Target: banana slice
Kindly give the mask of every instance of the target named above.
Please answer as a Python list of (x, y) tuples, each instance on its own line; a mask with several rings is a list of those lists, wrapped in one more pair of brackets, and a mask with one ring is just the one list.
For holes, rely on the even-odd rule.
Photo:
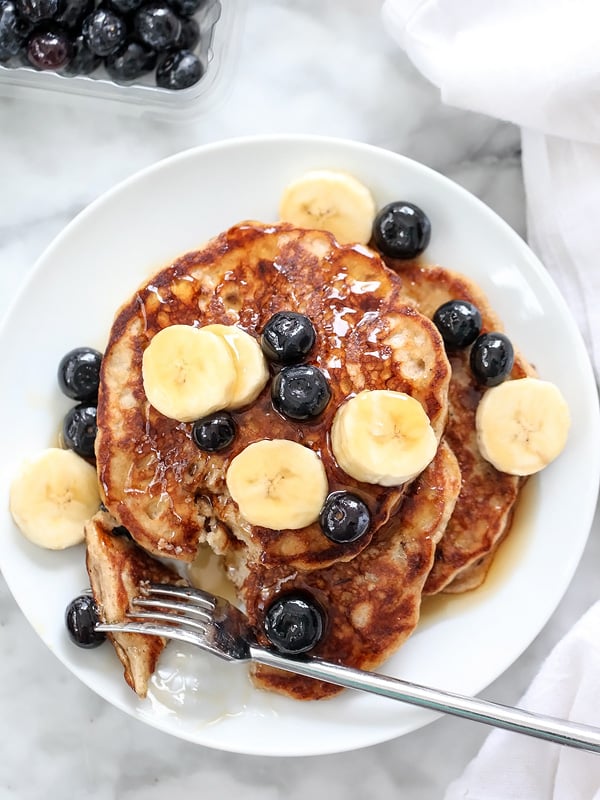
[(280, 204), (280, 219), (300, 227), (330, 231), (340, 244), (353, 243), (367, 244), (371, 237), (372, 227), (376, 212), (374, 200), (369, 190), (359, 181), (348, 173), (329, 170), (313, 170), (291, 182), (284, 190)]
[(209, 324), (202, 329), (221, 337), (229, 346), (234, 358), (237, 376), (227, 408), (233, 410), (249, 405), (257, 398), (269, 379), (269, 370), (259, 342), (249, 334), (233, 325)]
[(149, 402), (163, 415), (182, 422), (190, 422), (228, 406), (237, 380), (237, 372), (232, 350), (223, 338), (205, 329), (186, 325), (173, 325), (163, 329), (154, 336), (143, 354), (142, 371), (144, 389)]
[(499, 471), (518, 476), (526, 476), (536, 473), (552, 462), (565, 447), (570, 426), (570, 412), (565, 399), (557, 386), (551, 382), (529, 377), (521, 379), (507, 381), (486, 391), (478, 406), (476, 414), (476, 428), (479, 448), (482, 456)]
[(328, 483), (324, 467), (318, 455), (313, 451), (291, 440), (276, 439), (259, 441), (249, 445), (233, 459), (226, 475), (227, 486), (233, 500), (238, 504), (241, 514), (250, 524), (277, 530), (302, 528), (316, 521), (328, 493)]
[(59, 550), (81, 543), (84, 539), (84, 523), (97, 512), (100, 502), (96, 469), (72, 451), (50, 447), (24, 463), (11, 484), (9, 506), (13, 519), (25, 537), (40, 547)]
[(406, 394), (389, 390), (375, 390), (362, 392), (344, 403), (337, 411), (331, 428), (331, 444), (334, 455), (340, 467), (349, 475), (362, 482), (390, 486), (400, 485), (421, 473), (433, 458), (437, 450), (438, 442), (425, 411), (418, 401)]

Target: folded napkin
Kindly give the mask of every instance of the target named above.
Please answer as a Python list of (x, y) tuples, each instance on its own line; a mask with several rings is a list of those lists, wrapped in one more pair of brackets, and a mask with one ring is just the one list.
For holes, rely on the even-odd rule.
[[(600, 756), (501, 730), (494, 730), (462, 776), (450, 785), (443, 800), (600, 800)], [(559, 643), (547, 659), (518, 706), (522, 708), (597, 726), (600, 716), (600, 602), (597, 602)]]
[[(596, 370), (600, 378), (600, 220), (595, 219), (600, 210), (600, 0), (586, 0), (385, 0), (382, 12), (386, 26), (416, 66), (440, 91), (445, 103), (510, 121), (521, 127), (523, 168), (527, 202), (528, 242), (556, 281), (579, 325)], [(463, 775), (448, 788), (446, 800), (600, 800), (600, 757), (516, 734), (494, 730)], [(527, 709), (597, 725), (600, 721), (600, 602), (593, 606), (552, 652), (519, 705)]]
[(385, 0), (382, 10), (386, 26), (421, 72), (440, 89), (444, 103), (497, 117), (521, 125), (524, 180), (526, 189), (529, 243), (556, 281), (578, 323), (599, 377), (600, 369), (600, 226), (595, 218), (600, 205), (600, 2), (596, 0), (503, 0), (494, 3), (483, 0)]

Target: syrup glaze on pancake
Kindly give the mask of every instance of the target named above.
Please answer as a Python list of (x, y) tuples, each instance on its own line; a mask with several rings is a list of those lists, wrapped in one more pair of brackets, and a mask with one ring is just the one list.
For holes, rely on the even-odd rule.
[[(483, 582), (497, 546), (509, 530), (514, 506), (525, 479), (499, 472), (481, 456), (477, 443), (475, 420), (476, 409), (485, 389), (479, 385), (470, 371), (468, 348), (449, 353), (452, 372), (449, 394), (449, 414), (445, 437), (457, 458), (462, 475), (462, 487), (455, 509), (436, 551), (435, 562), (424, 588), (424, 594), (433, 594), (446, 589), (451, 593), (475, 588)], [(482, 316), (482, 332), (502, 331), (503, 327), (483, 293), (466, 277), (437, 266), (423, 266), (413, 262), (403, 263), (387, 258), (387, 262), (400, 275), (404, 294), (430, 319), (441, 304), (454, 299), (467, 300), (478, 307)], [(510, 378), (514, 379), (533, 374), (533, 369), (515, 349), (515, 362)]]
[[(251, 620), (260, 631), (265, 608), (277, 595), (293, 588), (307, 590), (320, 602), (328, 617), (326, 634), (310, 655), (334, 662), (363, 669), (373, 669), (387, 659), (410, 635), (418, 623), (422, 589), (433, 561), (436, 546), (452, 513), (460, 488), (460, 473), (457, 462), (449, 447), (442, 442), (433, 461), (412, 485), (403, 502), (401, 512), (376, 533), (370, 545), (350, 562), (336, 564), (326, 569), (307, 572), (291, 572), (283, 568), (260, 568), (250, 573), (241, 588), (240, 596), (244, 599)], [(257, 666), (252, 669), (256, 686), (303, 700), (326, 698), (343, 690), (330, 684), (268, 667)]]
[[(410, 394), (422, 403), (439, 440), (446, 422), (450, 371), (442, 340), (433, 324), (402, 298), (400, 278), (385, 267), (379, 256), (360, 246), (339, 246), (328, 233), (295, 229), (290, 226), (243, 223), (221, 234), (200, 251), (187, 254), (154, 276), (117, 314), (103, 360), (97, 422), (96, 456), (103, 500), (110, 511), (148, 552), (185, 561), (193, 560), (200, 542), (205, 541), (220, 555), (243, 549), (247, 561), (310, 570), (355, 557), (398, 506), (407, 486), (390, 488), (358, 483), (340, 470), (330, 450), (328, 433), (337, 408), (348, 397), (364, 389), (392, 389)], [(231, 447), (219, 453), (201, 452), (191, 439), (192, 424), (165, 418), (146, 402), (141, 375), (142, 355), (153, 335), (171, 324), (205, 325), (212, 323), (236, 324), (257, 339), (269, 318), (277, 311), (291, 309), (308, 315), (317, 330), (317, 343), (306, 361), (320, 368), (329, 380), (333, 399), (318, 419), (299, 423), (283, 417), (272, 408), (269, 383), (253, 405), (234, 414), (238, 433)], [(302, 444), (321, 454), (331, 490), (350, 489), (366, 500), (372, 515), (371, 531), (356, 543), (340, 545), (325, 539), (316, 523), (297, 531), (275, 531), (248, 524), (227, 492), (224, 476), (232, 459), (251, 442), (282, 437)]]
[[(174, 569), (159, 562), (126, 537), (112, 533), (115, 523), (108, 513), (100, 512), (85, 524), (86, 546), (86, 564), (94, 599), (103, 622), (118, 623), (125, 621), (125, 616), (132, 599), (144, 593), (144, 584), (151, 582), (187, 585)], [(146, 697), (149, 681), (156, 667), (159, 657), (168, 641), (162, 637), (132, 633), (108, 633), (108, 637), (124, 667), (125, 680), (140, 697)]]

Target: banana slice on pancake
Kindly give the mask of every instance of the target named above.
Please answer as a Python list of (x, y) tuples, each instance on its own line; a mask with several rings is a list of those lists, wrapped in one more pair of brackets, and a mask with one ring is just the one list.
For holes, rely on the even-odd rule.
[(269, 379), (269, 370), (259, 342), (244, 330), (233, 325), (211, 324), (201, 329), (219, 335), (230, 348), (233, 354), (236, 370), (236, 380), (227, 407), (231, 410), (238, 409), (250, 404), (257, 398)]
[(519, 476), (531, 475), (541, 470), (553, 461), (562, 451), (566, 444), (570, 423), (569, 408), (559, 388), (553, 383), (535, 378), (527, 377), (508, 381), (486, 391), (478, 406), (476, 414), (476, 425), (478, 444), (482, 456), (501, 472)]
[(336, 412), (331, 431), (331, 444), (334, 455), (340, 467), (349, 475), (359, 481), (386, 486), (399, 485), (415, 477), (431, 462), (437, 450), (438, 442), (427, 415), (419, 402), (407, 394), (388, 390), (366, 390), (345, 402)]
[(144, 387), (149, 402), (163, 415), (183, 422), (191, 422), (216, 411), (226, 409), (235, 410), (250, 404), (256, 399), (269, 379), (268, 367), (259, 342), (243, 330), (233, 325), (213, 324), (198, 328), (187, 325), (175, 325), (165, 328), (155, 335), (143, 356), (142, 370)]
[(143, 386), (148, 400), (155, 409), (165, 416), (183, 422), (190, 422), (227, 407), (232, 396), (238, 375), (232, 350), (223, 337), (207, 330), (189, 325), (172, 325), (161, 330), (153, 338), (143, 354), (142, 367)]
[(233, 499), (238, 505), (242, 516), (251, 524), (276, 530), (299, 529), (311, 524), (317, 520), (328, 493), (328, 481), (322, 461), (315, 452), (293, 441), (284, 439), (254, 441), (232, 460), (226, 475), (227, 487)]
[(371, 237), (372, 226), (376, 211), (375, 202), (368, 188), (353, 176), (344, 172), (324, 169), (309, 171), (285, 187), (280, 203), (280, 219), (302, 228), (325, 230), (333, 234), (340, 244), (367, 244)]
[(10, 487), (10, 511), (17, 525), (24, 536), (38, 546), (49, 549), (59, 550), (81, 543), (84, 539), (84, 523), (96, 513), (100, 505), (96, 469), (71, 450), (48, 448), (23, 464)]

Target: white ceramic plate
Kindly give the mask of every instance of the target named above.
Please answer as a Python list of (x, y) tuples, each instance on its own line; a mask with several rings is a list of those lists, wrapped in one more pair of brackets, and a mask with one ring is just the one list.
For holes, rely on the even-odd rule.
[(174, 735), (216, 748), (251, 754), (304, 755), (343, 751), (384, 741), (416, 729), (434, 718), (430, 712), (350, 691), (330, 701), (303, 703), (254, 691), (233, 666), (201, 656), (171, 656), (189, 676), (186, 692), (179, 694), (176, 677), (169, 682), (172, 712), (155, 698), (141, 703), (124, 683), (121, 668), (110, 646), (83, 652), (69, 642), (63, 624), (64, 606), (88, 583), (82, 547), (59, 553), (40, 550), (21, 537), (6, 509), (8, 484), (22, 458), (54, 443), (56, 432), (69, 402), (60, 396), (55, 375), (60, 357), (78, 344), (103, 348), (115, 309), (155, 270), (241, 219), (276, 220), (280, 192), (289, 181), (309, 168), (328, 167), (350, 171), (370, 187), (379, 206), (397, 198), (414, 201), (428, 212), (434, 229), (427, 259), (461, 271), (480, 283), (506, 324), (507, 332), (545, 378), (558, 383), (569, 402), (573, 423), (567, 449), (555, 463), (530, 482), (513, 529), (484, 588), (470, 595), (428, 603), (420, 628), (381, 671), (417, 682), (468, 694), (477, 693), (504, 671), (535, 637), (560, 601), (580, 558), (591, 524), (599, 480), (599, 415), (592, 371), (578, 331), (560, 295), (533, 254), (505, 223), (469, 193), (431, 170), (395, 154), (356, 143), (309, 137), (269, 137), (226, 142), (186, 152), (144, 171), (102, 196), (69, 225), (44, 254), (0, 329), (0, 373), (6, 377), (0, 403), (0, 417), (4, 420), (0, 467), (3, 490), (1, 568), (15, 598), (41, 638), (74, 674), (115, 706)]

